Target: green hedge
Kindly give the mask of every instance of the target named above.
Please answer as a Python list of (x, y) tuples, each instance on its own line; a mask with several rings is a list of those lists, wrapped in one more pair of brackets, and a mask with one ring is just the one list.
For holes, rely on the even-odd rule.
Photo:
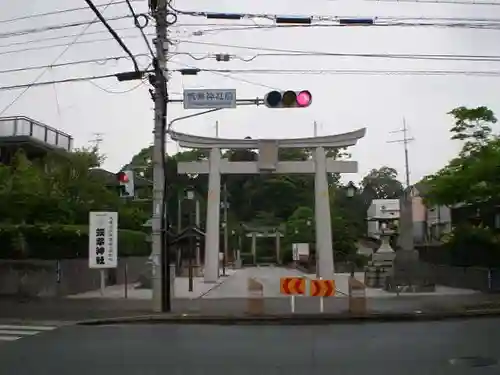
[[(62, 225), (0, 225), (0, 259), (61, 259), (84, 258), (88, 257), (88, 226)], [(128, 230), (119, 230), (118, 252), (119, 257), (136, 256), (150, 256), (150, 246), (146, 239), (146, 234), (143, 232)]]

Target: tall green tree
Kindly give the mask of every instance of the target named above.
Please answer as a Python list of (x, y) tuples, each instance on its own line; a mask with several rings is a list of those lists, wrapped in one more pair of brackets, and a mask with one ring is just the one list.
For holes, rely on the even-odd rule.
[(433, 175), (428, 176), (423, 180), (430, 189), (426, 194), (426, 201), (432, 204), (441, 205), (453, 205), (459, 203), (483, 203), (496, 204), (500, 203), (500, 181), (497, 176), (500, 169), (500, 137), (493, 132), (493, 125), (498, 121), (491, 109), (484, 107), (473, 108), (459, 107), (449, 112), (454, 121), (454, 126), (450, 129), (451, 139), (463, 142), (462, 148), (457, 157), (453, 159), (443, 168)]
[(394, 199), (399, 198), (402, 194), (404, 189), (402, 184), (398, 179), (398, 173), (393, 167), (383, 166), (378, 169), (373, 169), (361, 180), (361, 185), (366, 201), (369, 202), (374, 199)]

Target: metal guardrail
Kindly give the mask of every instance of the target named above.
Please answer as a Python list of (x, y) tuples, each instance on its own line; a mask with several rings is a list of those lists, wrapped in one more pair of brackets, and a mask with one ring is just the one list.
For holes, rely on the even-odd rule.
[(30, 137), (34, 139), (45, 143), (50, 146), (63, 149), (67, 151), (71, 151), (73, 146), (73, 137), (68, 134), (30, 118), (22, 116), (15, 116), (11, 117), (0, 117), (0, 138), (17, 137)]

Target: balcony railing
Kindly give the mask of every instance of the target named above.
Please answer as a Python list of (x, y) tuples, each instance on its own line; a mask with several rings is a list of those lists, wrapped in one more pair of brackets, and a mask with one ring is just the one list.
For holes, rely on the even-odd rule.
[(0, 138), (17, 137), (30, 137), (36, 140), (41, 141), (50, 146), (63, 149), (71, 152), (73, 144), (73, 137), (63, 132), (35, 120), (22, 116), (15, 116), (13, 117), (0, 117)]

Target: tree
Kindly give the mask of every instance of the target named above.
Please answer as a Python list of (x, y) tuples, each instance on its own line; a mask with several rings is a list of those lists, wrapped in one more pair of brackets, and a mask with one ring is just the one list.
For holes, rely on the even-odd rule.
[(425, 198), (426, 202), (436, 205), (452, 205), (460, 203), (470, 203), (475, 204), (479, 203), (498, 204), (500, 200), (500, 181), (497, 176), (500, 166), (500, 137), (492, 132), (492, 125), (498, 122), (493, 112), (486, 107), (479, 107), (470, 109), (465, 107), (460, 107), (448, 112), (454, 118), (454, 126), (450, 129), (451, 139), (463, 141), (463, 146), (458, 156), (452, 160), (443, 168), (436, 173), (426, 177), (423, 181), (429, 188)]
[(29, 161), (22, 150), (18, 151), (10, 165), (0, 165), (0, 220), (17, 224), (51, 223), (74, 224), (86, 224), (88, 220), (88, 212), (94, 210), (118, 210), (121, 204), (116, 192), (109, 190), (101, 179), (93, 177), (90, 173), (91, 168), (98, 166), (100, 162), (100, 157), (95, 150), (82, 149), (71, 153), (60, 154), (54, 153), (41, 160)]
[(374, 199), (396, 199), (401, 197), (404, 189), (402, 183), (397, 178), (398, 174), (395, 169), (387, 166), (383, 166), (378, 169), (373, 169), (362, 179), (361, 184), (366, 202), (370, 202)]

